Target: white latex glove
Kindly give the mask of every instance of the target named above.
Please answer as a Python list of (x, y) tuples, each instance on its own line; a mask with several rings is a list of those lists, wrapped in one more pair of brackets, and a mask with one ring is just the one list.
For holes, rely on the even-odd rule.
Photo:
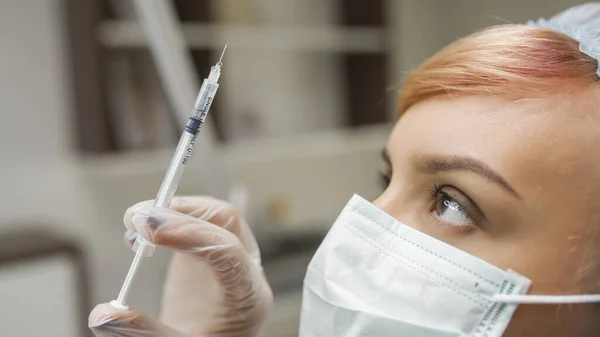
[(89, 325), (96, 336), (257, 336), (261, 326), (272, 303), (272, 293), (262, 270), (258, 246), (248, 226), (233, 207), (226, 202), (208, 197), (182, 197), (174, 199), (170, 210), (153, 207), (153, 201), (140, 202), (126, 211), (124, 222), (127, 228), (126, 239), (131, 246), (136, 235), (140, 235), (159, 246), (163, 246), (176, 251), (173, 256), (164, 289), (160, 319), (156, 321), (135, 309), (123, 311), (106, 304), (98, 305), (90, 314)]

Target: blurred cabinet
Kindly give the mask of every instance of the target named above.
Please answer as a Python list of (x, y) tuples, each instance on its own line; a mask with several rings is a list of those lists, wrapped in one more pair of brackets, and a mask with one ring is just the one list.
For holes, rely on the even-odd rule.
[[(224, 142), (235, 143), (300, 135), (326, 130), (356, 127), (393, 121), (395, 100), (400, 81), (408, 71), (441, 48), (459, 37), (489, 25), (511, 22), (520, 23), (541, 16), (548, 16), (584, 0), (481, 1), (463, 0), (450, 1), (440, 0), (413, 1), (409, 0), (163, 0), (174, 5), (199, 78), (204, 78), (226, 42), (230, 42), (218, 98), (214, 104), (210, 119), (215, 122), (219, 139)], [(75, 83), (78, 148), (89, 154), (169, 147), (176, 142), (181, 128), (167, 102), (143, 33), (130, 0), (70, 0), (68, 8)]]
[[(384, 20), (384, 0), (369, 1), (349, 0), (254, 0), (248, 1), (226, 0), (171, 0), (181, 21), (181, 27), (200, 78), (204, 78), (227, 41), (229, 45), (218, 98), (213, 105), (211, 120), (215, 121), (220, 141), (232, 143), (300, 135), (326, 130), (384, 123), (388, 120), (389, 96), (386, 92), (387, 57), (386, 28)], [(90, 154), (165, 147), (176, 143), (181, 129), (167, 103), (142, 30), (136, 21), (136, 14), (130, 0), (87, 0), (70, 3), (70, 27), (73, 50), (75, 72), (79, 149)]]

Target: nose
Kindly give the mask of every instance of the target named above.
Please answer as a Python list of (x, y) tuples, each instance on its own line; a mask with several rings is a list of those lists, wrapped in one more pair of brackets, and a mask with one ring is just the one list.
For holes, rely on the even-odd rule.
[(389, 214), (392, 214), (392, 206), (393, 196), (386, 190), (384, 192), (371, 202), (371, 203), (379, 208), (385, 212)]
[(381, 205), (382, 203), (381, 199), (382, 199), (383, 194), (379, 196), (375, 199), (370, 202), (379, 208), (382, 209)]
[(401, 222), (419, 230), (418, 226), (415, 226), (418, 217), (416, 210), (413, 206), (409, 197), (401, 191), (388, 189), (375, 199), (371, 203), (389, 215)]

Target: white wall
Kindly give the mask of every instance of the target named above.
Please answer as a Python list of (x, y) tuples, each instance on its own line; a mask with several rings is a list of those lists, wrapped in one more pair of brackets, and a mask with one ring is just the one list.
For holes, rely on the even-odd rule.
[(63, 1), (43, 0), (1, 0), (0, 5), (0, 159), (0, 185), (4, 193), (0, 197), (0, 228), (28, 221), (47, 222), (72, 228), (80, 227), (75, 221), (82, 208), (76, 203), (81, 200), (82, 186), (78, 179), (78, 171), (70, 152), (70, 117), (71, 113), (65, 43), (65, 34), (63, 28), (62, 8), (58, 5)]
[[(0, 234), (6, 230), (15, 230), (25, 226), (60, 230), (74, 236), (85, 238), (91, 215), (91, 206), (87, 200), (87, 190), (82, 183), (79, 169), (70, 154), (71, 129), (69, 123), (70, 103), (66, 54), (61, 1), (47, 0), (1, 0), (0, 5), (0, 188)], [(56, 315), (41, 315), (33, 323), (39, 327), (62, 329), (66, 333), (70, 328), (58, 322), (64, 313), (57, 308)], [(23, 303), (30, 303), (48, 298), (32, 289), (12, 287), (9, 292)], [(41, 265), (36, 272), (39, 279), (52, 278), (57, 269), (46, 270)], [(24, 329), (14, 331), (2, 331), (2, 335), (23, 335)], [(0, 312), (0, 316), (16, 318), (16, 311)], [(65, 301), (72, 299), (72, 294), (63, 296)], [(56, 289), (65, 289), (57, 285)]]
[[(0, 5), (0, 86), (1, 117), (0, 130), (0, 153), (3, 158), (10, 158), (14, 161), (52, 160), (67, 153), (70, 130), (66, 122), (70, 112), (67, 91), (67, 78), (65, 59), (65, 35), (63, 29), (62, 9), (59, 5), (63, 1), (53, 0), (1, 0)], [(19, 140), (19, 146), (14, 142)]]

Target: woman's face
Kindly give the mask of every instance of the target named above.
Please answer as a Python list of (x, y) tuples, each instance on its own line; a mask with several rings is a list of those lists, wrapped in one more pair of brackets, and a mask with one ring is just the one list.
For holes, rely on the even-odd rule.
[[(531, 294), (575, 294), (600, 292), (595, 283), (600, 284), (599, 265), (600, 240), (596, 239), (600, 230), (600, 103), (591, 96), (600, 97), (598, 91), (571, 96), (558, 96), (541, 100), (510, 102), (489, 97), (439, 98), (430, 99), (413, 106), (400, 118), (389, 139), (386, 150), (386, 173), (389, 177), (389, 186), (374, 203), (399, 220), (503, 269), (512, 269), (532, 280)], [(592, 326), (600, 314), (592, 303), (571, 305), (520, 305), (504, 336), (597, 336), (599, 326)]]

